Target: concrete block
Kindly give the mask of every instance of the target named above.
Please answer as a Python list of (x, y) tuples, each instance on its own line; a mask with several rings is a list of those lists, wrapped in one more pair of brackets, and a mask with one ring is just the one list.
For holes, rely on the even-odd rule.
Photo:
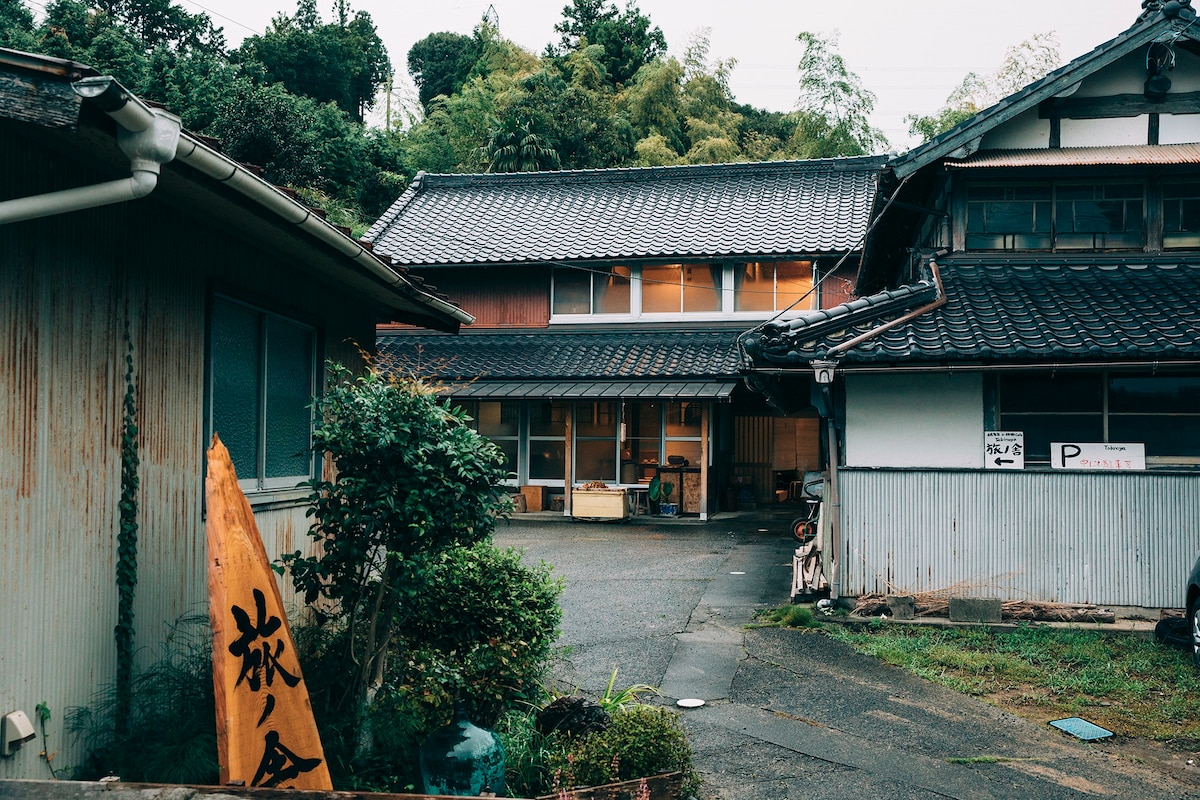
[(971, 622), (998, 623), (1002, 621), (1001, 606), (1001, 600), (997, 598), (949, 598), (949, 620), (957, 622)]
[(913, 596), (899, 595), (888, 595), (886, 601), (892, 616), (894, 620), (911, 620), (915, 618), (915, 600)]

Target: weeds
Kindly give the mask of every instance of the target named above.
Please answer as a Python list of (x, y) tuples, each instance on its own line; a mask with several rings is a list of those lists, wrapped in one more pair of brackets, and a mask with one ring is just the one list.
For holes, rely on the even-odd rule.
[(611, 713), (622, 710), (629, 706), (640, 702), (640, 695), (646, 693), (659, 694), (658, 689), (646, 684), (635, 684), (621, 690), (614, 690), (618, 669), (614, 668), (604, 693), (598, 700), (599, 705), (607, 712)]
[(821, 628), (822, 624), (815, 617), (811, 609), (807, 606), (787, 604), (778, 608), (760, 612), (757, 616), (761, 626), (772, 626), (796, 628)]

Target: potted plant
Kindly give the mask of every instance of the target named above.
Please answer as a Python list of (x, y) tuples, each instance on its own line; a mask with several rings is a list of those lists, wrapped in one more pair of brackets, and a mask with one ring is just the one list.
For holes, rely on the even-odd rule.
[(648, 492), (649, 499), (659, 503), (659, 513), (664, 516), (676, 516), (678, 512), (678, 505), (669, 501), (675, 485), (668, 481), (662, 481), (660, 476), (655, 476), (651, 481)]

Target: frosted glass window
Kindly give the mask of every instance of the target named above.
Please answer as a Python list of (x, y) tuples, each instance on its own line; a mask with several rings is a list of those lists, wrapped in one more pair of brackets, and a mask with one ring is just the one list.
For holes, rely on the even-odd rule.
[(228, 303), (217, 303), (213, 310), (211, 352), (212, 356), (211, 390), (213, 398), (211, 424), (212, 432), (218, 435), (228, 450), (239, 478), (254, 478), (257, 474), (257, 443), (260, 437), (260, 416), (257, 412), (259, 404), (261, 349), (261, 322), (258, 314), (246, 308)]
[(630, 314), (631, 290), (631, 269), (625, 266), (616, 266), (606, 269), (602, 268), (597, 270), (591, 275), (593, 295), (593, 314)]
[(589, 296), (591, 291), (591, 276), (587, 271), (568, 268), (556, 268), (553, 274), (553, 314), (590, 314)]
[(681, 283), (682, 265), (676, 264), (652, 265), (643, 266), (641, 271), (642, 281), (642, 313), (678, 313), (682, 310), (681, 299)]
[(316, 337), (313, 328), (224, 298), (213, 298), (210, 337), (210, 433), (217, 433), (228, 448), (240, 482), (245, 490), (291, 488), (312, 476), (311, 434), (312, 414), (310, 406), (315, 390), (316, 358)]
[(683, 310), (687, 312), (715, 312), (721, 310), (721, 296), (723, 267), (719, 264), (685, 264), (682, 269)]
[(752, 262), (736, 267), (735, 275), (735, 311), (772, 311), (774, 304), (774, 264), (770, 262)]
[(276, 317), (267, 317), (267, 326), (265, 460), (264, 478), (282, 478), (290, 476), (309, 476), (312, 416), (310, 406), (313, 393), (313, 335), (311, 330)]

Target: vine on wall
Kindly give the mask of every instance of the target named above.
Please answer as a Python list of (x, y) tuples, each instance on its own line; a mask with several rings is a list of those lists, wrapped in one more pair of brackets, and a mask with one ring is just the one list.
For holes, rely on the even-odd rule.
[(119, 528), (117, 536), (117, 552), (116, 581), (118, 592), (118, 621), (114, 631), (117, 654), (114, 727), (118, 735), (127, 734), (132, 702), (134, 644), (134, 616), (133, 607), (137, 576), (137, 502), (139, 461), (136, 416), (136, 390), (134, 374), (133, 340), (127, 327), (126, 332), (126, 359), (124, 409), (121, 439), (121, 496), (119, 504)]

